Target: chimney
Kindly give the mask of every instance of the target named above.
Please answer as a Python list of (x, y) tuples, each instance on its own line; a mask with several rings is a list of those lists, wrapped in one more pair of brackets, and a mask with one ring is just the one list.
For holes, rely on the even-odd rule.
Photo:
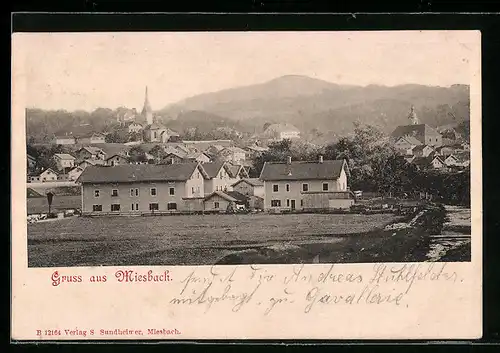
[(321, 154), (319, 157), (319, 163), (323, 163), (323, 157)]
[(291, 156), (288, 156), (287, 159), (287, 164), (291, 164), (292, 159)]

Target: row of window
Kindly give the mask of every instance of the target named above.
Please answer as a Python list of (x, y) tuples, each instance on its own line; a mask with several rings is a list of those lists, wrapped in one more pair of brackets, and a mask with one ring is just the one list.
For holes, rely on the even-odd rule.
[[(140, 193), (138, 188), (131, 188), (130, 191), (130, 196), (133, 197), (138, 197)], [(118, 189), (112, 189), (111, 192), (111, 196), (114, 197), (118, 197), (119, 193)], [(155, 188), (150, 188), (150, 195), (152, 196), (156, 196), (157, 194), (157, 189)], [(94, 197), (99, 198), (101, 193), (100, 190), (95, 189), (97, 190), (94, 190)], [(169, 195), (175, 195), (175, 188), (170, 186), (169, 191)], [(194, 189), (193, 187), (193, 191), (194, 193)]]
[[(271, 200), (271, 207), (281, 207), (281, 200)], [(295, 206), (295, 200), (286, 199), (286, 207), (291, 207), (291, 204), (294, 208)], [(300, 200), (300, 207), (303, 207), (303, 200)]]
[[(309, 184), (305, 183), (303, 183), (302, 186), (302, 191), (304, 192), (308, 192), (309, 190)], [(323, 191), (328, 191), (329, 189), (329, 184), (327, 183), (323, 183), (322, 188)], [(273, 192), (279, 192), (279, 185), (277, 184), (273, 184)], [(290, 192), (290, 184), (286, 184), (285, 187), (286, 188), (286, 192)]]
[[(121, 211), (121, 205), (119, 204), (111, 204), (110, 209), (111, 212), (117, 212)], [(177, 204), (173, 202), (169, 202), (168, 204), (167, 202), (167, 210), (177, 210)], [(157, 203), (150, 203), (149, 206), (149, 210), (152, 211), (159, 210), (159, 204)], [(96, 204), (94, 205), (93, 206), (93, 212), (102, 212), (103, 210), (102, 205)], [(139, 204), (137, 203), (132, 203), (131, 206), (131, 210), (134, 211), (138, 211), (139, 209)]]

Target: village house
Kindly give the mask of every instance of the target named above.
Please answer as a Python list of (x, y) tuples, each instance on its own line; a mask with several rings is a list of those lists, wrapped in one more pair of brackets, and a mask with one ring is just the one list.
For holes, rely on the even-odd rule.
[(105, 136), (103, 133), (97, 132), (92, 132), (94, 133), (77, 136), (77, 143), (80, 144), (84, 145), (93, 144), (101, 144), (105, 143)]
[(69, 154), (65, 153), (56, 153), (58, 154), (54, 154), (53, 158), (56, 163), (58, 170), (65, 170), (71, 168), (73, 168), (75, 164), (75, 157)]
[(183, 161), (186, 162), (190, 162), (209, 163), (211, 160), (211, 158), (207, 153), (203, 152), (196, 152), (187, 154), (183, 157)]
[(434, 149), (431, 147), (430, 146), (421, 144), (421, 145), (416, 146), (411, 150), (411, 154), (415, 156), (416, 157), (428, 157), (433, 151), (434, 153)]
[(421, 143), (426, 145), (433, 146), (442, 146), (442, 137), (437, 130), (433, 128), (426, 124), (412, 124), (410, 125), (398, 126), (391, 135), (394, 140), (396, 141), (404, 136), (409, 137), (413, 137)]
[(54, 137), (53, 143), (57, 145), (73, 145), (77, 143), (75, 136), (69, 135), (60, 135)]
[(265, 192), (264, 185), (263, 181), (262, 181), (257, 178), (245, 178), (239, 180), (232, 185), (233, 190), (240, 193), (248, 198), (249, 209), (263, 209)]
[(106, 156), (106, 153), (101, 149), (97, 147), (90, 146), (86, 146), (81, 148), (75, 152), (75, 154), (78, 160), (104, 160)]
[(37, 162), (36, 158), (28, 154), (27, 153), (27, 168), (28, 170), (32, 170), (36, 168)]
[(68, 174), (68, 180), (73, 181), (77, 180), (78, 178), (84, 170), (86, 168), (79, 167), (81, 166), (76, 166), (76, 167), (69, 171)]
[(261, 155), (269, 150), (269, 148), (260, 146), (255, 144), (253, 145), (252, 145), (245, 147), (246, 157), (246, 159), (252, 159), (257, 157)]
[(458, 162), (457, 158), (450, 154), (444, 160), (444, 164), (449, 167), (453, 166), (457, 166)]
[(232, 189), (246, 196), (258, 196), (263, 198), (265, 193), (263, 181), (257, 178), (245, 178), (239, 180), (232, 185)]
[(292, 161), (289, 156), (287, 162), (265, 162), (259, 178), (264, 182), (264, 210), (282, 211), (330, 209), (343, 209), (348, 208), (355, 202), (348, 188), (349, 169), (345, 160), (324, 160), (321, 155), (317, 161)]
[(242, 149), (238, 147), (227, 147), (218, 152), (218, 157), (222, 160), (235, 163), (239, 163), (246, 160), (246, 152)]
[(205, 197), (204, 204), (204, 212), (225, 212), (231, 209), (235, 210), (239, 206), (246, 209), (247, 203), (247, 197), (237, 192), (231, 191), (221, 192), (223, 191), (215, 191)]
[(77, 180), (81, 184), (82, 192), (82, 215), (111, 214), (127, 214), (166, 213), (203, 211), (204, 191), (204, 180), (200, 165), (196, 163), (183, 163), (185, 164), (162, 165), (122, 165), (111, 167), (87, 167)]
[(144, 141), (149, 142), (159, 142), (163, 143), (172, 142), (178, 141), (180, 135), (176, 132), (170, 129), (159, 123), (156, 122), (146, 126), (143, 131), (144, 135)]
[(50, 182), (57, 181), (58, 177), (58, 176), (57, 172), (56, 172), (50, 168), (47, 168), (47, 169), (43, 171), (39, 174), (35, 174), (29, 175), (28, 180), (30, 182)]
[(234, 183), (232, 174), (227, 162), (218, 161), (220, 162), (212, 162), (201, 164), (201, 168), (202, 168), (205, 179), (204, 184), (205, 182), (204, 189), (205, 195), (208, 195), (216, 191), (231, 191), (232, 189), (231, 185)]
[(94, 166), (99, 165), (106, 165), (106, 161), (105, 160), (95, 159), (88, 159), (80, 162), (77, 166), (83, 169), (84, 169), (90, 165)]
[(398, 138), (397, 138), (394, 144), (394, 146), (401, 154), (406, 155), (411, 155), (414, 147), (418, 146), (423, 144), (413, 136), (402, 136)]
[(415, 165), (419, 170), (434, 169), (441, 169), (447, 166), (445, 165), (444, 161), (440, 158), (439, 154), (434, 156), (422, 157), (415, 157), (412, 161), (411, 163)]
[(107, 166), (116, 166), (130, 163), (130, 161), (128, 157), (122, 154), (115, 154), (106, 159), (105, 162)]
[(267, 127), (263, 134), (263, 136), (269, 139), (274, 140), (295, 139), (300, 138), (300, 130), (294, 126), (290, 124), (272, 124)]
[(143, 126), (140, 124), (134, 121), (133, 121), (126, 124), (127, 130), (129, 134), (134, 133), (141, 133), (143, 129)]

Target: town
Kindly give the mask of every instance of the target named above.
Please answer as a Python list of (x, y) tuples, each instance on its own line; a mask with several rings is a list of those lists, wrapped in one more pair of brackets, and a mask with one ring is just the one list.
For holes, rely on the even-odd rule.
[[(163, 125), (155, 115), (150, 104), (146, 87), (144, 105), (140, 114), (117, 115), (114, 130), (109, 132), (94, 131), (90, 125), (80, 127), (79, 131), (68, 131), (63, 135), (54, 136), (49, 148), (28, 144), (27, 167), (28, 194), (37, 195), (35, 185), (60, 185), (80, 188), (75, 195), (81, 195), (81, 204), (69, 211), (86, 215), (136, 215), (188, 213), (256, 211), (283, 212), (349, 210), (363, 194), (363, 184), (352, 185), (350, 162), (354, 156), (328, 153), (328, 147), (315, 146), (305, 155), (298, 156), (290, 149), (294, 143), (305, 149), (311, 147), (301, 143), (301, 131), (290, 124), (266, 124), (264, 131), (244, 139), (236, 131), (230, 131), (237, 139), (197, 140), (184, 140), (179, 133)], [(452, 127), (443, 126), (440, 130), (420, 122), (412, 105), (407, 116), (407, 125), (397, 126), (389, 137), (383, 138), (378, 131), (372, 131), (375, 143), (388, 145), (401, 162), (417, 171), (432, 172), (445, 175), (466, 170), (470, 163), (469, 141)], [(109, 136), (124, 135), (128, 142), (109, 142)], [(45, 211), (38, 208), (27, 213), (40, 217)], [(369, 126), (365, 130), (375, 130)]]

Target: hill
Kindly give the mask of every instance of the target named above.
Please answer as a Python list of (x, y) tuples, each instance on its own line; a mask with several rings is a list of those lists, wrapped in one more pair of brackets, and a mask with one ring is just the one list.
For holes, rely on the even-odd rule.
[(343, 133), (352, 130), (354, 121), (368, 122), (379, 126), (385, 130), (390, 131), (397, 125), (406, 124), (410, 106), (414, 105), (419, 119), (423, 122), (435, 126), (458, 122), (469, 119), (469, 85), (454, 85), (450, 87), (442, 87), (411, 84), (391, 87), (374, 85), (364, 87), (358, 86), (341, 85), (304, 76), (294, 75), (286, 75), (264, 83), (198, 95), (168, 106), (158, 112), (162, 116), (178, 116), (178, 120), (185, 119), (182, 112), (194, 110), (216, 115), (218, 120), (224, 117), (249, 128), (259, 129), (265, 122), (289, 122), (306, 131), (314, 128), (337, 133)]

